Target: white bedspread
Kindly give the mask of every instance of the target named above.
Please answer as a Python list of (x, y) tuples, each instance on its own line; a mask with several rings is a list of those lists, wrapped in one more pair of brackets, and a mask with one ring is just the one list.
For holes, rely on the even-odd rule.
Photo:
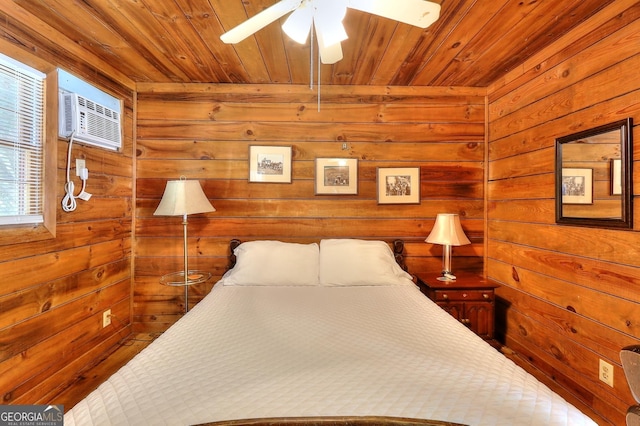
[(182, 319), (97, 389), (65, 415), (65, 425), (184, 425), (231, 419), (294, 416), (398, 416), (450, 421), (472, 425), (591, 425), (595, 423), (452, 318), (411, 286), (341, 287), (241, 287), (216, 285), (211, 293)]

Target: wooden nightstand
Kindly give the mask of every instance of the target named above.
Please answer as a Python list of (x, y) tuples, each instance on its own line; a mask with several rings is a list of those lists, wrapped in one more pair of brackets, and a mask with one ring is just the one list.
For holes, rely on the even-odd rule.
[(441, 281), (437, 280), (438, 275), (428, 275), (418, 276), (417, 283), (421, 291), (443, 309), (464, 324), (481, 337), (487, 340), (493, 339), (495, 319), (494, 306), (495, 294), (494, 289), (500, 285), (478, 275), (459, 273), (455, 281)]

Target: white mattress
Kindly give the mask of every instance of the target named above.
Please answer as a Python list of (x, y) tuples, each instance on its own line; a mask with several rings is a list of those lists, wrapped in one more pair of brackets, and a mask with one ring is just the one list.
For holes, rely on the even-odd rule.
[(183, 425), (244, 418), (330, 416), (397, 416), (441, 420), (474, 425), (595, 425), (590, 419), (475, 335), (426, 298), (414, 286), (336, 287), (246, 287), (216, 285), (211, 293), (182, 319), (64, 416), (65, 425)]

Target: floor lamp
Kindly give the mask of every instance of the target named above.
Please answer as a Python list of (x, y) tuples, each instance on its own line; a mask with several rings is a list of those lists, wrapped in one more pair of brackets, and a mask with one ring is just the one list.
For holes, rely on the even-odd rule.
[(195, 214), (215, 211), (215, 208), (211, 205), (203, 191), (199, 181), (195, 180), (188, 180), (182, 178), (178, 180), (167, 181), (166, 187), (162, 198), (154, 214), (161, 216), (183, 216), (184, 270), (164, 275), (161, 279), (162, 284), (174, 286), (184, 286), (185, 292), (185, 313), (188, 312), (188, 289), (190, 285), (201, 283), (206, 281), (211, 277), (211, 273), (188, 269), (187, 224), (187, 216), (190, 214)]
[(437, 214), (436, 220), (432, 231), (424, 242), (443, 245), (443, 263), (442, 276), (437, 279), (443, 281), (455, 280), (457, 278), (452, 274), (451, 263), (451, 256), (452, 246), (457, 246), (470, 244), (469, 240), (466, 236), (461, 226), (458, 214), (450, 214), (444, 213), (442, 214)]

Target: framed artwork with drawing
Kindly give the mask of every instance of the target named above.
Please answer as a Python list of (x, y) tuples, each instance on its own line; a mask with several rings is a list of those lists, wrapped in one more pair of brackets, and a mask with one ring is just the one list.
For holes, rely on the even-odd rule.
[(420, 167), (412, 167), (408, 168), (377, 168), (377, 198), (378, 204), (420, 204)]
[(337, 195), (358, 194), (358, 159), (354, 158), (316, 158), (315, 169), (315, 195), (325, 195), (330, 194)]
[(291, 183), (292, 179), (292, 146), (265, 146), (251, 145), (249, 148), (249, 182), (278, 183)]
[(562, 168), (562, 204), (593, 204), (593, 169), (589, 168)]

